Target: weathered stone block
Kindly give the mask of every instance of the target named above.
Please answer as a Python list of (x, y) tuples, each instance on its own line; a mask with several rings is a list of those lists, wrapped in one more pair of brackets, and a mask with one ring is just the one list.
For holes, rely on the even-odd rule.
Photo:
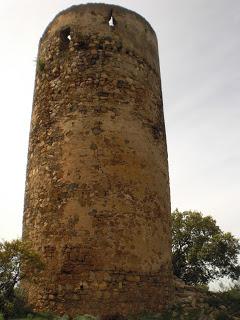
[(139, 282), (140, 280), (140, 276), (136, 275), (134, 275), (130, 274), (132, 275), (127, 275), (126, 280), (132, 282)]

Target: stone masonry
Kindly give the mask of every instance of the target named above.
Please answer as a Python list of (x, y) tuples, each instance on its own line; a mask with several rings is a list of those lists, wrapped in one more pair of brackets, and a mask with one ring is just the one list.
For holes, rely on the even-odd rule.
[(43, 33), (39, 46), (29, 146), (23, 227), (23, 239), (30, 242), (34, 250), (40, 254), (46, 265), (44, 271), (31, 275), (37, 282), (28, 281), (23, 284), (28, 289), (28, 300), (37, 311), (47, 310), (60, 314), (66, 313), (72, 316), (87, 313), (95, 315), (134, 314), (146, 311), (159, 312), (173, 301), (173, 283), (171, 263), (170, 202), (167, 151), (160, 77), (157, 40), (153, 30), (147, 21), (136, 13), (114, 5), (96, 4), (74, 6), (58, 14)]

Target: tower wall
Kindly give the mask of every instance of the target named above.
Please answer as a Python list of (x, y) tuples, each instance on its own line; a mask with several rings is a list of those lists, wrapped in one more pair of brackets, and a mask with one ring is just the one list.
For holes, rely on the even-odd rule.
[[(173, 287), (171, 266), (170, 219), (170, 203), (167, 152), (160, 79), (157, 40), (151, 27), (140, 15), (117, 6), (98, 4), (89, 4), (72, 7), (58, 14), (45, 31), (40, 41), (36, 75), (29, 147), (23, 228), (23, 238), (30, 241), (33, 247), (45, 261), (46, 269), (36, 276), (37, 283), (26, 283), (29, 301), (36, 310), (49, 310), (59, 314), (66, 313), (73, 315), (87, 313), (96, 315), (121, 313), (126, 314), (147, 311), (159, 311), (172, 301)], [(114, 26), (109, 26), (108, 21), (112, 15)]]

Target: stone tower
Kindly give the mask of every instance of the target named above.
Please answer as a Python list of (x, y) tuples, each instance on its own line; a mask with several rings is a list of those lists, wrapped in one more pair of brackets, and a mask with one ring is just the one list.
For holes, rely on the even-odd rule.
[(147, 21), (138, 14), (118, 6), (101, 4), (76, 5), (58, 14), (44, 32), (39, 45), (29, 147), (23, 230), (23, 239), (28, 240), (45, 261), (47, 267), (39, 274), (35, 274), (37, 282), (24, 283), (28, 290), (28, 300), (36, 310), (49, 310), (59, 314), (66, 313), (72, 315), (88, 313), (95, 315), (130, 314), (145, 311), (159, 311), (172, 301), (173, 285), (171, 266), (170, 215), (170, 202), (167, 151), (161, 89), (157, 41), (155, 33)]

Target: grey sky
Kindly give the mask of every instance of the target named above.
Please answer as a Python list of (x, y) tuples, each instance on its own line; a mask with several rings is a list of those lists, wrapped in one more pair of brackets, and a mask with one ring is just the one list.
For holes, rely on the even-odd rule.
[[(172, 209), (177, 207), (181, 210), (194, 209), (214, 216), (220, 226), (226, 231), (230, 231), (239, 237), (240, 211), (240, 167), (240, 125), (240, 39), (239, 35), (240, 25), (240, 0), (139, 0), (125, 1), (103, 1), (124, 6), (142, 14), (152, 25), (158, 35), (162, 83), (167, 134), (171, 185)], [(61, 10), (73, 4), (85, 3), (90, 1), (50, 0), (0, 0), (0, 33), (1, 37), (0, 72), (1, 104), (0, 133), (1, 144), (0, 171), (0, 212), (1, 216), (0, 231), (0, 238), (10, 239), (21, 235), (21, 229), (27, 150), (33, 91), (35, 68), (34, 60), (37, 54), (38, 40), (50, 20)]]

